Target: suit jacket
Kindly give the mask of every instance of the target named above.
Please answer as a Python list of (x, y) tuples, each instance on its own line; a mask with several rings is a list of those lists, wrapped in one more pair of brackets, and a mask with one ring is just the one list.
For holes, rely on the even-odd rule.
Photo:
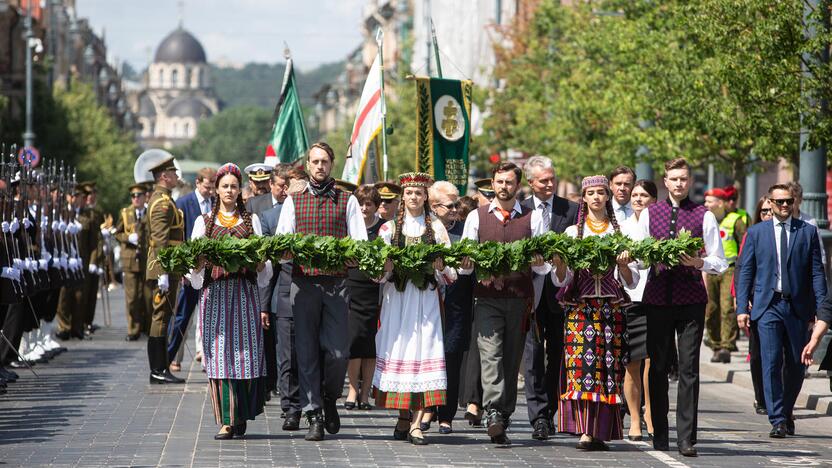
[(252, 198), (247, 201), (246, 206), (247, 211), (258, 215), (258, 217), (262, 213), (273, 208), (272, 201), (272, 195), (269, 191), (268, 193), (256, 196)]
[(182, 211), (184, 218), (186, 239), (190, 239), (191, 237), (195, 221), (202, 213), (196, 194), (196, 192), (191, 192), (177, 199), (176, 204), (177, 208)]
[[(561, 233), (568, 227), (577, 223), (577, 219), (578, 205), (555, 194), (552, 201), (550, 231)], [(533, 274), (533, 281), (535, 304), (536, 309), (544, 292), (548, 294), (555, 294), (558, 289), (552, 281), (550, 275), (541, 275)], [(520, 203), (525, 208), (534, 209), (532, 196)], [(553, 308), (558, 301), (548, 301), (552, 306), (551, 312), (559, 312)]]
[[(259, 289), (259, 293), (261, 301), (261, 311), (267, 311), (280, 317), (293, 317), (290, 297), (292, 270), (292, 263), (281, 263), (277, 274), (272, 275), (269, 285)], [(282, 207), (282, 203), (259, 214), (263, 236), (270, 236), (274, 235)], [(271, 193), (267, 195), (271, 198)]]
[[(738, 313), (747, 312), (747, 305), (753, 296), (753, 303), (750, 310), (751, 320), (758, 320), (772, 302), (776, 286), (778, 258), (776, 249), (774, 219), (752, 226), (748, 231), (742, 253), (738, 261), (735, 273), (737, 277), (736, 285)], [(819, 236), (815, 227), (797, 219), (792, 219), (788, 246), (789, 252), (787, 264), (781, 273), (788, 276), (791, 292), (791, 306), (797, 316), (806, 321), (813, 319), (827, 292), (825, 275), (821, 259)]]

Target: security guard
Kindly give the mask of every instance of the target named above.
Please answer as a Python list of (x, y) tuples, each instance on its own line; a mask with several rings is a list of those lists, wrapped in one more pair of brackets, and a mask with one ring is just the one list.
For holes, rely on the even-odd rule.
[(153, 293), (145, 287), (145, 275), (147, 259), (146, 237), (144, 231), (146, 216), (146, 209), (145, 204), (146, 196), (144, 187), (140, 184), (135, 184), (130, 186), (131, 205), (121, 209), (115, 235), (121, 246), (120, 255), (125, 293), (128, 330), (126, 341), (137, 341), (143, 331), (147, 334), (145, 319), (152, 311), (152, 305), (149, 301)]
[(154, 190), (148, 202), (147, 225), (149, 247), (148, 252), (146, 275), (146, 282), (153, 291), (153, 313), (148, 342), (148, 355), (151, 372), (150, 384), (184, 383), (183, 379), (177, 378), (170, 373), (167, 352), (167, 330), (175, 305), (180, 278), (174, 274), (164, 272), (157, 260), (160, 250), (166, 247), (178, 245), (184, 241), (184, 217), (171, 198), (171, 190), (176, 187), (178, 179), (173, 155), (160, 151), (154, 154), (157, 160), (149, 168), (156, 183)]
[(380, 217), (386, 221), (392, 220), (395, 218), (398, 208), (402, 192), (402, 188), (398, 185), (392, 182), (383, 181), (375, 183), (374, 185), (381, 197), (381, 204), (378, 208), (377, 213)]

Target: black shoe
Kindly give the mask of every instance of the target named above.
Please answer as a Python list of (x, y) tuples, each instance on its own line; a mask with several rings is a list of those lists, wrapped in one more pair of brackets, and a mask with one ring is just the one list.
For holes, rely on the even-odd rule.
[(721, 349), (719, 353), (719, 358), (721, 363), (726, 363), (726, 364), (731, 362), (731, 351), (727, 349)]
[(714, 350), (713, 355), (710, 359), (711, 364), (712, 363), (720, 363), (721, 361), (721, 354), (722, 350), (720, 349), (716, 349), (718, 350)]
[(161, 371), (152, 371), (149, 380), (151, 384), (184, 384), (186, 380), (173, 376), (168, 369)]
[(668, 451), (669, 449), (669, 442), (667, 438), (667, 437), (660, 439), (655, 437), (655, 434), (653, 437), (653, 447), (655, 450), (662, 451)]
[(488, 424), (487, 432), (493, 442), (500, 445), (505, 445), (504, 439), (507, 439), (505, 435), (506, 426), (505, 425), (505, 418), (495, 409), (489, 410), (487, 418)]
[(247, 426), (247, 424), (248, 423), (244, 422), (236, 426), (232, 426), (232, 432), (235, 438), (244, 438), (246, 432)]
[(668, 374), (669, 381), (673, 382), (677, 382), (679, 379), (679, 374), (678, 367), (672, 367)]
[(547, 440), (549, 437), (549, 426), (544, 419), (541, 418), (536, 420), (533, 426), (532, 438), (536, 440), (543, 441)]
[(129, 334), (125, 336), (125, 341), (131, 342), (136, 341), (139, 339), (140, 335), (138, 334), (132, 334), (134, 335)]
[(13, 383), (17, 381), (19, 377), (17, 373), (8, 370), (0, 366), (0, 378), (4, 381), (9, 383)]
[[(394, 428), (393, 435), (394, 440), (400, 441), (404, 441), (408, 439), (408, 433), (410, 425), (410, 419), (403, 418), (399, 417), (397, 423), (397, 424)], [(398, 422), (407, 422), (407, 429), (399, 430), (398, 426)]]
[(428, 445), (427, 439), (423, 436), (415, 436), (411, 433), (416, 430), (419, 430), (419, 428), (411, 428), (407, 435), (407, 439), (411, 444), (421, 446)]
[[(36, 363), (32, 361), (26, 361), (26, 362), (15, 360), (13, 361), (12, 361), (8, 364), (10, 368), (17, 369), (24, 369), (30, 367), (34, 367)], [(29, 365), (28, 367), (26, 364), (27, 362)]]
[(453, 433), (453, 430), (451, 425), (447, 425), (440, 424), (438, 427), (438, 433), (443, 435), (447, 435)]
[(279, 397), (280, 395), (280, 393), (279, 389), (275, 389), (271, 391), (272, 398), (273, 397)]
[(281, 428), (285, 431), (294, 431), (299, 430), (300, 413), (289, 413), (286, 417)]
[(356, 407), (356, 402), (354, 401), (345, 401), (344, 405), (345, 409), (345, 410), (350, 411), (355, 409)]
[(677, 442), (678, 448), (678, 452), (682, 455), (686, 457), (697, 457), (698, 453), (691, 442), (686, 440), (681, 440)]
[(627, 438), (630, 441), (639, 442), (643, 440), (643, 436), (641, 435), (628, 435)]
[(779, 438), (781, 439), (786, 437), (787, 431), (785, 423), (778, 423), (780, 424), (773, 425), (769, 435), (770, 438)]
[(368, 402), (359, 402), (358, 405), (358, 409), (363, 410), (372, 410), (373, 408), (373, 406)]
[(67, 341), (71, 339), (72, 337), (69, 331), (61, 331), (63, 332), (58, 332), (55, 334), (56, 338), (57, 338), (62, 341)]
[(324, 439), (324, 419), (320, 412), (308, 412), (306, 417), (309, 425), (308, 432), (304, 438), (308, 441), (320, 441)]
[(764, 405), (760, 405), (756, 400), (753, 405), (755, 410), (756, 414), (761, 415), (767, 415), (767, 410), (765, 406)]
[(791, 418), (787, 418), (785, 425), (786, 425), (786, 434), (790, 436), (794, 436), (795, 434), (795, 422), (792, 416)]
[(340, 429), (340, 417), (337, 411), (336, 403), (336, 399), (324, 399), (324, 419), (326, 431), (331, 434), (337, 434)]
[(464, 419), (468, 421), (469, 425), (473, 427), (482, 427), (482, 416), (466, 411), (464, 415)]

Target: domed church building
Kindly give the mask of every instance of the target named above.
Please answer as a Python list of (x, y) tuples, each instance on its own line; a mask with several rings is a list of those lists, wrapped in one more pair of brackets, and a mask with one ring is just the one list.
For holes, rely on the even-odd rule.
[(187, 143), (196, 136), (199, 121), (215, 114), (219, 111), (219, 103), (212, 86), (209, 67), (204, 50), (198, 39), (180, 26), (164, 38), (156, 50), (154, 58), (144, 75), (141, 88), (132, 96), (131, 103), (139, 125), (139, 142), (144, 148), (155, 147), (169, 148)]

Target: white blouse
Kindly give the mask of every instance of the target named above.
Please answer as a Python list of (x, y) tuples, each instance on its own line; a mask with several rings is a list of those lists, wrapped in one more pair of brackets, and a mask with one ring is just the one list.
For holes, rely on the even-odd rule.
[[(426, 228), (424, 215), (414, 217), (405, 211), (405, 215), (403, 221), (402, 234), (409, 237), (421, 237), (424, 233)], [(446, 229), (440, 220), (431, 214), (431, 224), (434, 234), (435, 242), (449, 247), (451, 243)], [(457, 278), (457, 271), (446, 266), (443, 270), (435, 272), (435, 276), (439, 285), (447, 285), (453, 283)], [(389, 220), (379, 230), (379, 236), (389, 245), (392, 243), (392, 239), (395, 232), (395, 220)], [(382, 277), (382, 282), (387, 281), (391, 275), (390, 271)]]
[[(637, 241), (642, 239), (643, 235), (634, 223), (626, 221), (619, 226), (622, 233), (628, 237)], [(639, 269), (639, 262), (634, 261), (628, 264), (628, 268), (632, 275), (632, 281), (626, 284), (622, 283), (625, 288), (634, 288), (638, 283), (640, 278)], [(567, 266), (565, 275), (563, 281), (559, 281), (554, 267), (552, 268), (551, 277), (554, 284), (558, 287), (562, 287), (570, 283), (575, 273)], [(611, 223), (603, 233), (597, 234), (592, 231), (585, 222), (583, 233), (584, 237), (602, 235), (606, 235), (614, 233), (614, 228)], [(577, 238), (577, 225), (572, 225), (565, 230), (565, 234), (573, 238)], [(617, 280), (621, 281), (617, 266), (614, 273)]]
[[(263, 287), (268, 286), (273, 273), (271, 261), (267, 260), (262, 271), (257, 272), (257, 287)], [(197, 270), (192, 270), (186, 276), (194, 289), (202, 289), (204, 281), (204, 267)], [(191, 237), (191, 241), (205, 236), (205, 225), (203, 216), (198, 216), (195, 221)], [(257, 235), (262, 235), (262, 228), (258, 216), (252, 213), (251, 217), (253, 232)], [(238, 226), (244, 222), (241, 216), (235, 225)], [(223, 214), (230, 217), (234, 215), (234, 213), (223, 212)], [(220, 226), (219, 221), (215, 219), (215, 226)]]

